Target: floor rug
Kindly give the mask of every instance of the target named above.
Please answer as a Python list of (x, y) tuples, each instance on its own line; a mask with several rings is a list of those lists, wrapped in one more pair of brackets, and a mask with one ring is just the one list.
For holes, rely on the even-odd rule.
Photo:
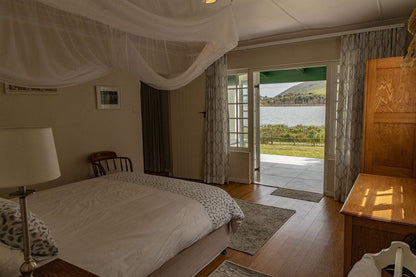
[(283, 188), (278, 188), (272, 192), (271, 195), (278, 196), (308, 201), (318, 203), (323, 197), (323, 195), (319, 193), (310, 192), (298, 190)]
[(236, 233), (232, 235), (229, 247), (233, 249), (253, 255), (272, 237), (295, 212), (296, 211), (292, 210), (252, 203), (238, 199), (235, 199), (238, 204), (244, 213), (245, 219), (239, 227)]
[(239, 265), (226, 260), (212, 273), (207, 277), (271, 277), (271, 275), (268, 275)]

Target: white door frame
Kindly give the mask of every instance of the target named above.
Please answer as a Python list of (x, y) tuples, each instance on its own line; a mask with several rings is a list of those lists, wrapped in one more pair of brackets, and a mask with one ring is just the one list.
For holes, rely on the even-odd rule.
[(326, 102), (325, 127), (325, 143), (324, 174), (324, 185), (323, 189), (325, 195), (333, 197), (335, 158), (335, 145), (336, 111), (337, 77), (339, 60), (305, 63), (287, 64), (276, 66), (271, 66), (248, 69), (249, 89), (249, 148), (251, 152), (250, 165), (251, 176), (253, 176), (252, 182), (255, 182), (254, 178), (255, 174), (255, 157), (256, 145), (254, 145), (253, 137), (255, 136), (254, 120), (254, 97), (255, 89), (253, 81), (253, 77), (255, 72), (293, 69), (302, 67), (303, 68), (323, 66), (327, 67)]

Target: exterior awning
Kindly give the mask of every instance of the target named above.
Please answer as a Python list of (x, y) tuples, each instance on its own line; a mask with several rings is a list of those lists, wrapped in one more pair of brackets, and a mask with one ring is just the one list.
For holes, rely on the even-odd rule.
[(292, 69), (286, 70), (266, 71), (260, 72), (260, 84), (286, 83), (294, 82), (317, 81), (326, 80), (326, 65), (321, 67), (315, 67)]

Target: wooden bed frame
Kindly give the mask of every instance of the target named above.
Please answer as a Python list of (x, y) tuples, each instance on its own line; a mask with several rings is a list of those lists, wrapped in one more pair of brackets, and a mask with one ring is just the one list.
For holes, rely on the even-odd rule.
[(229, 223), (212, 232), (200, 240), (199, 240), (189, 247), (183, 250), (174, 257), (166, 262), (158, 269), (147, 277), (162, 277), (181, 276), (188, 277), (194, 276), (206, 266), (222, 252), (226, 249), (229, 244), (231, 232), (230, 223)]

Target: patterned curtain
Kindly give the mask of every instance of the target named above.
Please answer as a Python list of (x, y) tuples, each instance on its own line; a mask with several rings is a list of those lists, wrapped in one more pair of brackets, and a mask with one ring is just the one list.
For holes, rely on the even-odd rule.
[(405, 32), (404, 28), (394, 28), (390, 29), (347, 35), (341, 37), (341, 46), (340, 69), (337, 111), (336, 138), (336, 159), (335, 178), (334, 199), (340, 201), (345, 201), (354, 182), (360, 171), (361, 165), (362, 133), (365, 76), (366, 60), (370, 59), (400, 56), (404, 55), (405, 41)]
[(228, 183), (229, 171), (229, 136), (228, 132), (229, 128), (228, 115), (227, 77), (227, 60), (225, 55), (211, 65), (206, 71), (206, 112), (205, 135), (205, 153), (204, 176), (204, 181), (207, 183), (221, 184)]

